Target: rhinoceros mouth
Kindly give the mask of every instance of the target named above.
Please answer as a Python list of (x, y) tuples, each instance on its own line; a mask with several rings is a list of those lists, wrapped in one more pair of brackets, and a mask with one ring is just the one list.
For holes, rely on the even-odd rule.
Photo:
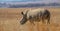
[(21, 25), (25, 24), (27, 21), (27, 19), (23, 19), (20, 21)]

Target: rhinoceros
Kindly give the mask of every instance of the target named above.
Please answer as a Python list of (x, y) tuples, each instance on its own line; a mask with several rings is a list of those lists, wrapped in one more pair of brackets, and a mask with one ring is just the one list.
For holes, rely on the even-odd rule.
[(35, 23), (33, 22), (38, 22), (42, 21), (44, 24), (45, 20), (47, 20), (47, 24), (50, 24), (50, 12), (46, 9), (35, 9), (33, 10), (28, 10), (24, 13), (25, 12), (21, 12), (22, 16), (22, 20), (20, 22), (22, 25), (26, 23), (28, 21), (32, 23), (33, 24)]

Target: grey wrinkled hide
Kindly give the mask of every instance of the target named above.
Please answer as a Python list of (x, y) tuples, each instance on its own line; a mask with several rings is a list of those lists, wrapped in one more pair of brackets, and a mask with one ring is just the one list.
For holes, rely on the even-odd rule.
[(22, 25), (26, 23), (28, 21), (30, 21), (33, 25), (35, 20), (35, 22), (40, 22), (42, 19), (43, 24), (46, 18), (48, 24), (49, 23), (50, 25), (50, 12), (48, 10), (44, 9), (45, 10), (32, 10), (34, 11), (30, 10), (26, 11), (26, 13), (21, 12), (21, 13), (23, 16), (22, 20), (20, 22)]

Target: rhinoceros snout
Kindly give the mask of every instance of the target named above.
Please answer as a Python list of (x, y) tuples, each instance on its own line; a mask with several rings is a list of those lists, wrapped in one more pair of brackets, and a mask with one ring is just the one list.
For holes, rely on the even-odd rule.
[(22, 19), (20, 22), (21, 25), (25, 24), (27, 21), (26, 19)]

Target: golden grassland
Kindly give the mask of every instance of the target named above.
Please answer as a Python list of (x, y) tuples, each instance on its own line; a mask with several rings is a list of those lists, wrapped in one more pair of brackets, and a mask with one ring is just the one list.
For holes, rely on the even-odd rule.
[(20, 23), (21, 17), (22, 19), (21, 11), (30, 10), (35, 9), (37, 8), (0, 8), (0, 31), (60, 31), (60, 8), (44, 8), (47, 9), (50, 11), (51, 15), (50, 24), (43, 24), (42, 22), (36, 23), (34, 24), (36, 25), (30, 25), (32, 24), (28, 21), (26, 24), (22, 25)]

